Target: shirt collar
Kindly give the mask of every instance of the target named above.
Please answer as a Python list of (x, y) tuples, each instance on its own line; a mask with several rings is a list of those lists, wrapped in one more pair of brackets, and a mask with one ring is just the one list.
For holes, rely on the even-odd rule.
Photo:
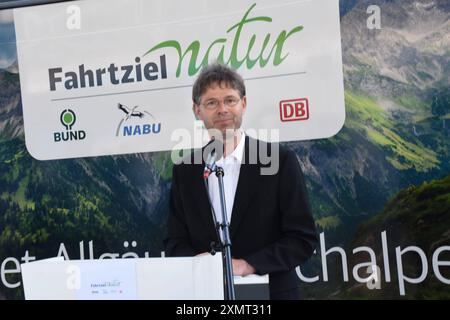
[[(233, 159), (240, 163), (242, 162), (243, 152), (244, 154), (245, 138), (246, 136), (244, 132), (242, 130), (241, 137), (241, 138), (238, 144), (235, 149), (232, 153), (225, 157), (225, 160), (229, 160)], [(218, 163), (222, 164), (224, 160), (223, 156), (222, 158), (219, 159)]]

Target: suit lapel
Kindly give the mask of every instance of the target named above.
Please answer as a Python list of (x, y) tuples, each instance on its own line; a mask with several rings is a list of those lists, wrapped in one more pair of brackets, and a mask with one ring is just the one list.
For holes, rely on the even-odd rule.
[(249, 204), (258, 188), (259, 172), (260, 166), (257, 164), (249, 164), (249, 137), (246, 135), (244, 154), (244, 160), (242, 164), (241, 163), (239, 178), (234, 200), (230, 228), (230, 236), (232, 239), (235, 232), (236, 232)]
[(193, 190), (199, 190), (199, 192), (194, 192), (195, 200), (198, 204), (200, 208), (200, 215), (208, 229), (210, 236), (217, 240), (217, 235), (215, 229), (214, 222), (212, 214), (211, 206), (210, 206), (207, 192), (206, 188), (204, 184), (203, 177), (204, 164), (200, 165), (195, 165), (194, 170), (193, 185)]
[[(250, 202), (258, 189), (258, 183), (260, 170), (259, 159), (257, 164), (250, 164), (249, 147), (249, 137), (246, 135), (244, 154), (243, 156), (244, 160), (241, 166), (233, 206), (230, 228), (230, 237), (233, 238)], [(204, 184), (203, 178), (204, 163), (201, 165), (194, 165), (193, 190), (199, 190), (199, 192), (195, 192), (195, 200), (199, 204), (200, 210), (200, 215), (206, 226), (211, 237), (217, 238), (211, 208), (208, 197), (207, 191)]]

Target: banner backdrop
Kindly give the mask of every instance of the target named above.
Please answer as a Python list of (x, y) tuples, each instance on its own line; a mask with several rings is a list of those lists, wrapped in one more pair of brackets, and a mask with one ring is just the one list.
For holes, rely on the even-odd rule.
[[(81, 1), (70, 4), (79, 8), (82, 21), (81, 29), (67, 28), (67, 4), (15, 9), (14, 15), (21, 86), (26, 146), (31, 155), (40, 160), (192, 148), (204, 146), (205, 140), (193, 140), (195, 124), (191, 100), (192, 84), (202, 65), (217, 61), (227, 64), (238, 70), (246, 80), (247, 96), (252, 105), (245, 117), (244, 129), (279, 129), (278, 135), (267, 140), (284, 141), (326, 138), (335, 134), (342, 128), (345, 116), (338, 1), (324, 0), (290, 2), (281, 4), (275, 0), (249, 1), (230, 1), (226, 6), (216, 1), (185, 1), (101, 0), (97, 1)], [(327, 94), (323, 94), (323, 87), (327, 87)]]
[[(265, 67), (259, 64), (269, 56), (269, 51), (250, 69), (247, 61), (258, 59), (255, 50), (239, 68), (247, 80), (249, 110), (254, 109), (246, 128), (280, 128), (280, 138), (295, 151), (305, 174), (312, 208), (320, 234), (320, 243), (311, 260), (297, 269), (302, 297), (306, 299), (450, 299), (450, 112), (449, 63), (450, 41), (448, 35), (450, 12), (448, 1), (364, 0), (340, 1), (340, 46), (335, 39), (339, 32), (334, 1), (293, 1), (279, 4), (271, 1), (232, 1), (225, 4), (212, 1), (161, 2), (93, 0), (29, 8), (13, 12), (0, 11), (0, 299), (23, 299), (20, 263), (57, 256), (74, 259), (155, 257), (161, 255), (172, 169), (171, 153), (165, 145), (174, 146), (167, 133), (176, 128), (192, 129), (190, 86), (209, 45), (218, 40), (209, 57), (220, 55), (221, 39), (225, 39), (224, 61), (234, 64), (229, 51), (237, 31), (227, 31), (247, 17), (264, 19), (245, 23), (240, 44), (247, 49), (256, 34), (254, 48), (261, 45), (266, 34), (271, 34), (267, 47), (285, 30), (285, 45), (279, 53), (275, 48)], [(283, 121), (282, 101), (308, 98), (310, 116), (308, 120)], [(141, 82), (112, 84), (125, 74), (106, 71), (113, 63), (115, 67), (132, 66), (135, 80), (140, 64)], [(339, 76), (339, 68), (343, 69), (345, 96), (345, 122), (341, 131), (339, 122), (344, 120), (338, 85), (330, 75)], [(92, 71), (94, 79), (85, 75), (85, 87), (81, 86), (80, 66)], [(147, 122), (139, 123), (140, 117), (126, 118), (127, 113), (142, 112)], [(189, 65), (197, 44), (201, 44), (195, 64)], [(284, 112), (287, 120), (294, 114), (293, 103)], [(326, 110), (337, 110), (328, 126)], [(276, 67), (274, 57), (286, 58)], [(245, 56), (243, 48), (237, 56), (240, 62)], [(124, 12), (115, 19), (107, 14)], [(67, 27), (75, 33), (69, 40)], [(79, 140), (65, 141), (61, 138), (75, 137)], [(66, 28), (57, 28), (57, 23), (68, 24)], [(301, 31), (288, 33), (300, 26), (305, 27)], [(95, 70), (100, 70), (101, 87)], [(41, 161), (34, 157), (41, 159), (75, 158)], [(338, 50), (342, 50), (342, 65)]]

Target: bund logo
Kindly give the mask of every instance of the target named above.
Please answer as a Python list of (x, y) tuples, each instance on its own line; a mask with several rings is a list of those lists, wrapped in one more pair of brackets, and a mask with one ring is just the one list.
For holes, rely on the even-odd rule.
[(53, 132), (54, 142), (62, 142), (78, 140), (84, 140), (86, 136), (86, 132), (83, 130), (72, 130), (72, 126), (73, 127), (77, 119), (76, 115), (74, 111), (70, 109), (66, 109), (61, 112), (60, 116), (60, 120), (61, 124), (65, 127), (66, 131), (58, 132)]
[(300, 121), (309, 119), (309, 115), (308, 98), (300, 98), (298, 99), (284, 100), (279, 102), (280, 114), (280, 119), (282, 122), (295, 121)]
[(159, 134), (161, 130), (161, 123), (156, 121), (156, 118), (150, 113), (139, 106), (129, 107), (123, 104), (118, 103), (118, 109), (123, 113), (123, 117), (120, 121), (116, 131), (116, 137), (123, 136), (123, 137), (130, 136), (136, 136), (154, 134)]

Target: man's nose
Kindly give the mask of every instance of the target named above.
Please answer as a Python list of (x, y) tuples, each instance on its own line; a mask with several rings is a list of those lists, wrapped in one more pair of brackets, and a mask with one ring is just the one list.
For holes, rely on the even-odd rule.
[(219, 114), (228, 113), (228, 111), (229, 111), (227, 106), (225, 105), (224, 101), (220, 101), (218, 107), (217, 106), (217, 111)]

